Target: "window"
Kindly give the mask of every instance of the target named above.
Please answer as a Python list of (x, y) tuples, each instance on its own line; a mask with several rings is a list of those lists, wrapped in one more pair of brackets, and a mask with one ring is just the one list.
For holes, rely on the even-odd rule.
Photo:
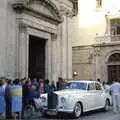
[(95, 90), (95, 86), (94, 83), (89, 83), (88, 88), (88, 90)]
[[(120, 19), (111, 19), (110, 21), (111, 33), (113, 35), (120, 35)], [(112, 39), (117, 39), (113, 37)]]
[(74, 16), (78, 14), (78, 0), (74, 0), (73, 3), (73, 12)]
[(100, 84), (96, 83), (95, 84), (96, 90), (102, 90)]
[(117, 26), (117, 34), (120, 34), (120, 26)]
[(108, 72), (108, 79), (111, 84), (113, 80), (118, 79), (120, 78), (120, 53), (115, 53), (111, 55), (108, 60), (108, 64), (107, 68)]
[(96, 8), (101, 8), (102, 6), (102, 0), (96, 0)]
[(70, 82), (68, 83), (67, 83), (63, 85), (63, 89), (77, 89), (86, 90), (87, 86), (87, 83), (81, 82)]

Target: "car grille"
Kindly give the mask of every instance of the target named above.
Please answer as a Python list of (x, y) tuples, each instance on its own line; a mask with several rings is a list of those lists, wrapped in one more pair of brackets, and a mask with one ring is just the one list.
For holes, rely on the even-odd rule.
[(52, 94), (48, 94), (48, 109), (56, 109), (56, 107), (58, 104), (57, 94), (53, 93)]

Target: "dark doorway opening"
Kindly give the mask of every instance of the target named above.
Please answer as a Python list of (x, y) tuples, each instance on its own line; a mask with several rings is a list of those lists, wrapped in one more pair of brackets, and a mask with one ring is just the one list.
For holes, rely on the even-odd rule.
[(119, 80), (120, 78), (120, 53), (115, 53), (111, 55), (108, 60), (108, 65), (107, 67), (108, 71), (108, 80), (111, 84), (113, 80)]
[(111, 84), (113, 80), (119, 80), (120, 78), (120, 65), (108, 65), (108, 79)]
[(45, 78), (45, 46), (46, 40), (41, 38), (30, 35), (29, 38), (29, 77), (34, 78), (32, 77), (41, 78)]

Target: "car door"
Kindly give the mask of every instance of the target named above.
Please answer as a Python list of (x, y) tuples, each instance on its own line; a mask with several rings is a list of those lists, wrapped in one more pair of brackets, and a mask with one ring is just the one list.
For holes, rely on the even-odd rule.
[(95, 88), (95, 84), (93, 83), (88, 83), (87, 93), (87, 97), (86, 98), (87, 103), (86, 106), (87, 104), (87, 109), (92, 110), (93, 110), (93, 109), (95, 106), (96, 105), (93, 103), (97, 102), (95, 100), (95, 90), (96, 92)]
[(95, 85), (95, 90), (96, 88), (95, 95), (96, 96), (95, 99), (97, 102), (95, 104), (96, 108), (98, 108), (103, 107), (105, 103), (104, 96), (105, 93), (103, 89), (102, 90), (102, 85), (101, 84), (96, 82)]

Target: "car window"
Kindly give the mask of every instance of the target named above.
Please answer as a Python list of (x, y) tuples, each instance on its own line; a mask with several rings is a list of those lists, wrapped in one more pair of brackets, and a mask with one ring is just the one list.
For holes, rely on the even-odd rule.
[(86, 90), (87, 87), (87, 83), (81, 82), (71, 82), (64, 84), (63, 89), (77, 89)]
[(95, 84), (93, 83), (89, 83), (88, 86), (88, 90), (95, 90)]
[(95, 83), (96, 90), (102, 90), (101, 85), (99, 83)]

